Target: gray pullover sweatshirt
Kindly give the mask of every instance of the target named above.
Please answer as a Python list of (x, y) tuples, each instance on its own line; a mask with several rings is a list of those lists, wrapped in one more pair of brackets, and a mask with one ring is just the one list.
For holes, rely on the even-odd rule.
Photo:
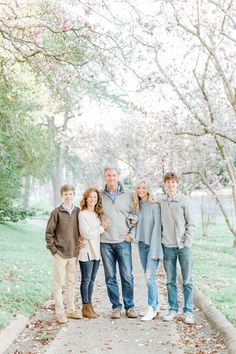
[(181, 248), (186, 247), (192, 247), (192, 242), (193, 234), (196, 227), (191, 206), (190, 199), (186, 196), (179, 192), (177, 196), (171, 200), (166, 196), (161, 197), (158, 201), (161, 207), (161, 211), (162, 229), (163, 227), (162, 236), (162, 242), (164, 246), (169, 247), (177, 247)]
[(137, 241), (141, 241), (150, 246), (150, 258), (155, 260), (163, 258), (163, 251), (161, 241), (161, 220), (160, 207), (157, 203), (153, 203), (148, 201), (142, 201), (140, 210), (138, 214), (138, 222), (136, 226), (135, 238)]
[(130, 190), (126, 189), (119, 183), (119, 188), (115, 200), (113, 201), (106, 186), (104, 190), (103, 190), (101, 194), (104, 212), (105, 216), (111, 219), (111, 224), (105, 231), (101, 236), (101, 242), (106, 243), (116, 243), (124, 241), (124, 236), (130, 233), (134, 236), (134, 227), (131, 231), (129, 230), (128, 219), (129, 216), (132, 211), (132, 206), (133, 194)]

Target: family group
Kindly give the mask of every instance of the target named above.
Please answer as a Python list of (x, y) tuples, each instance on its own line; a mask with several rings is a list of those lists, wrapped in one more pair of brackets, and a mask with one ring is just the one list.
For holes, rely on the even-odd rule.
[[(80, 319), (81, 315), (75, 308), (75, 286), (78, 260), (81, 273), (81, 279), (80, 290), (82, 302), (82, 316), (88, 318), (95, 318), (99, 317), (92, 304), (92, 297), (95, 280), (101, 257), (103, 265), (108, 296), (112, 306), (111, 319), (120, 319), (122, 306), (117, 275), (117, 264), (119, 269), (124, 309), (128, 318), (137, 318), (134, 302), (134, 282), (132, 260), (132, 243), (137, 243), (140, 259), (146, 280), (148, 297), (148, 306), (147, 311), (141, 320), (146, 321), (154, 319), (159, 311), (159, 305), (157, 279), (157, 270), (161, 259), (166, 273), (169, 310), (163, 317), (163, 321), (170, 321), (177, 317), (179, 309), (177, 279), (177, 261), (179, 262), (183, 283), (183, 295), (184, 299), (183, 312), (185, 323), (192, 324), (194, 320), (193, 315), (192, 256), (192, 239), (195, 226), (190, 200), (178, 190), (179, 177), (173, 172), (166, 173), (163, 180), (166, 193), (154, 201), (149, 183), (143, 179), (136, 185), (134, 193), (125, 188), (119, 180), (118, 168), (110, 167), (104, 169), (105, 187), (100, 193), (96, 188), (89, 188), (84, 193), (79, 208), (73, 205), (75, 190), (73, 185), (62, 185), (61, 190), (62, 204), (53, 210), (48, 221), (45, 234), (47, 245), (53, 256), (54, 265), (53, 278), (53, 293), (58, 323), (66, 323), (69, 318)], [(63, 301), (63, 285), (66, 277), (66, 313)]]

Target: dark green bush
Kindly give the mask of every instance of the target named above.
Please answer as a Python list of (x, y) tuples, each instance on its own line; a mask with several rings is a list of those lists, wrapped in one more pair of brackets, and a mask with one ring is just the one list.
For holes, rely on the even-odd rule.
[(17, 222), (21, 220), (23, 220), (29, 217), (35, 216), (36, 215), (36, 211), (34, 209), (32, 210), (27, 210), (15, 208), (11, 208), (3, 210), (1, 208), (0, 210), (0, 222), (7, 222), (5, 221)]

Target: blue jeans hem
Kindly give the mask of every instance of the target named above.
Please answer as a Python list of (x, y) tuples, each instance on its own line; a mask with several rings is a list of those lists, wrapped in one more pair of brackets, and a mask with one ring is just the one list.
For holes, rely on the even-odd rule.
[(113, 312), (114, 311), (117, 310), (121, 310), (123, 308), (121, 307), (112, 307)]

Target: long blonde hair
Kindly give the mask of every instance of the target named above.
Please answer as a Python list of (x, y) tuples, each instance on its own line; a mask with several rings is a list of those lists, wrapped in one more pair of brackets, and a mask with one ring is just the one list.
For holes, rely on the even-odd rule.
[(147, 189), (147, 201), (152, 202), (154, 201), (153, 198), (150, 183), (148, 181), (142, 180), (138, 182), (135, 187), (133, 202), (133, 206), (136, 213), (138, 213), (140, 209), (141, 199), (138, 195), (137, 190), (138, 186), (142, 183), (144, 183)]

